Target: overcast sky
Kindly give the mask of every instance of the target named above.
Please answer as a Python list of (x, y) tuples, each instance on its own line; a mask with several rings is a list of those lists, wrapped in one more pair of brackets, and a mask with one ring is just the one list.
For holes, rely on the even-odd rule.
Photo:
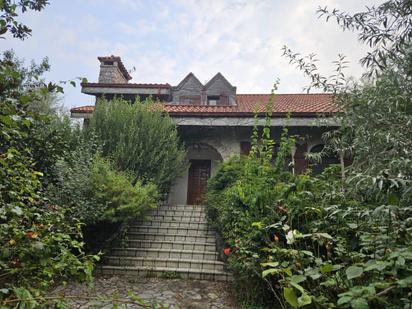
[[(91, 82), (97, 82), (99, 68), (98, 55), (120, 55), (127, 69), (135, 68), (131, 82), (178, 84), (190, 71), (204, 83), (219, 71), (238, 89), (238, 93), (268, 93), (275, 79), (280, 78), (279, 93), (298, 93), (308, 83), (299, 70), (288, 64), (288, 60), (281, 56), (281, 47), (285, 45), (302, 54), (317, 53), (323, 73), (330, 74), (331, 63), (339, 53), (345, 54), (350, 62), (347, 74), (357, 77), (361, 75), (362, 69), (358, 62), (360, 57), (365, 54), (366, 48), (359, 43), (355, 34), (341, 31), (335, 22), (317, 18), (316, 10), (320, 5), (352, 12), (357, 12), (382, 2), (377, 0), (211, 0), (204, 1), (186, 0), (69, 0), (50, 0), (51, 4), (42, 12), (25, 14), (21, 19), (33, 29), (33, 36), (23, 42), (10, 38), (0, 41), (1, 50), (13, 48), (18, 56), (29, 60), (34, 59), (38, 61), (45, 56), (49, 57), (52, 68), (47, 78), (54, 81), (85, 77)], [(79, 88), (66, 86), (63, 101), (66, 107), (94, 104), (93, 97), (81, 93)]]

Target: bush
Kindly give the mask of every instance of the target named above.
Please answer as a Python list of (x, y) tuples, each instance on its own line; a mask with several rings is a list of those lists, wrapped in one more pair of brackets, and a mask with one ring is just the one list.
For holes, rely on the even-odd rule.
[(113, 169), (107, 161), (101, 158), (96, 158), (92, 166), (91, 181), (91, 185), (95, 194), (96, 199), (99, 204), (104, 205), (104, 210), (100, 220), (107, 221), (112, 223), (132, 220), (143, 216), (146, 211), (157, 206), (158, 193), (155, 185), (150, 183), (144, 185), (139, 181), (132, 185), (130, 177), (123, 172), (119, 172)]
[(42, 298), (42, 291), (57, 280), (74, 277), (81, 279), (91, 279), (94, 259), (98, 257), (84, 255), (83, 250), (83, 240), (79, 222), (68, 223), (65, 219), (65, 213), (63, 208), (48, 201), (44, 196), (41, 190), (42, 173), (34, 169), (35, 163), (33, 159), (31, 144), (26, 140), (31, 133), (34, 122), (41, 121), (36, 115), (24, 110), (24, 102), (5, 99), (1, 105), (0, 130), (0, 138), (2, 142), (0, 148), (0, 235), (1, 244), (0, 253), (0, 302), (14, 306), (20, 302), (19, 298), (23, 298), (22, 303), (38, 304)]
[(88, 142), (84, 140), (81, 129), (78, 125), (74, 125), (68, 116), (51, 113), (52, 114), (40, 115), (42, 120), (34, 124), (27, 142), (30, 143), (32, 156), (35, 163), (34, 168), (44, 174), (42, 181), (42, 185), (46, 186), (55, 182), (57, 175), (54, 174), (54, 167), (57, 162), (69, 158), (73, 155), (72, 152), (86, 143)]
[[(369, 306), (376, 308), (397, 308), (410, 305), (410, 286), (412, 282), (411, 219), (411, 209), (392, 197), (383, 205), (371, 200), (367, 202), (358, 199), (349, 190), (343, 192), (340, 179), (329, 176), (338, 173), (336, 167), (334, 172), (318, 178), (307, 175), (295, 176), (288, 174), (269, 174), (263, 178), (249, 178), (250, 172), (243, 174), (230, 186), (209, 192), (209, 208), (213, 208), (213, 221), (230, 249), (229, 262), (235, 275), (238, 288), (243, 299), (261, 304), (277, 302), (278, 306), (303, 307), (310, 304), (320, 307), (342, 307), (363, 308)], [(222, 179), (228, 169), (229, 162), (218, 171), (217, 177)], [(257, 278), (251, 282), (241, 278)]]
[[(207, 200), (209, 217), (226, 242), (229, 249), (228, 260), (234, 274), (239, 294), (246, 303), (254, 303), (270, 307), (295, 308), (309, 306), (324, 308), (398, 308), (411, 306), (412, 262), (412, 233), (410, 200), (405, 197), (405, 187), (396, 186), (390, 177), (375, 178), (375, 182), (358, 185), (352, 178), (345, 184), (339, 177), (339, 166), (332, 166), (316, 178), (309, 175), (294, 175), (281, 169), (282, 164), (272, 164), (271, 151), (261, 147), (272, 143), (264, 138), (254, 138), (255, 151), (245, 158), (234, 158), (222, 164), (215, 177), (210, 180)], [(291, 145), (284, 136), (281, 144)], [(281, 146), (285, 155), (288, 147)], [(245, 278), (254, 279), (249, 282)]]
[(77, 150), (73, 155), (73, 160), (59, 160), (54, 168), (54, 172), (57, 176), (57, 183), (49, 186), (47, 191), (50, 199), (55, 203), (64, 206), (67, 210), (67, 215), (70, 220), (79, 220), (87, 225), (94, 225), (101, 222), (117, 223), (124, 222), (141, 217), (147, 209), (156, 207), (156, 203), (158, 196), (156, 186), (150, 183), (145, 185), (138, 181), (133, 186), (131, 177), (123, 172), (115, 171), (110, 163), (92, 152), (89, 146), (85, 145)]
[(117, 169), (131, 172), (134, 176), (136, 181), (140, 180), (144, 183), (155, 183), (162, 194), (167, 193), (175, 180), (183, 170), (184, 166), (185, 153), (177, 135), (176, 126), (167, 115), (154, 108), (150, 101), (130, 103), (119, 99), (115, 99), (109, 102), (104, 100), (99, 101), (90, 122), (90, 132), (95, 135), (102, 148), (102, 156), (110, 158)]

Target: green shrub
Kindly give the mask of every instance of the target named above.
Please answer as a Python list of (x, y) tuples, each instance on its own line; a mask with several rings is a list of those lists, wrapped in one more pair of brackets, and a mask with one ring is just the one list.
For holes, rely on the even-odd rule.
[[(410, 288), (412, 281), (412, 237), (410, 221), (412, 210), (390, 194), (386, 204), (378, 204), (382, 199), (368, 202), (356, 199), (362, 192), (353, 195), (351, 190), (342, 190), (341, 180), (331, 175), (339, 175), (337, 166), (318, 178), (307, 175), (296, 176), (285, 173), (274, 175), (269, 173), (263, 178), (250, 178), (250, 169), (246, 174), (245, 167), (240, 167), (243, 173), (231, 186), (209, 192), (209, 207), (214, 211), (213, 222), (231, 249), (228, 260), (234, 273), (239, 295), (249, 303), (266, 304), (271, 301), (282, 307), (304, 307), (311, 304), (317, 307), (388, 308), (397, 308), (410, 305)], [(224, 178), (225, 169), (223, 165), (217, 174), (220, 179)], [(251, 282), (243, 279), (248, 277), (257, 279)]]
[(168, 116), (156, 109), (149, 101), (142, 102), (136, 101), (133, 105), (118, 98), (111, 101), (99, 100), (90, 122), (90, 132), (94, 134), (101, 146), (103, 156), (110, 158), (117, 169), (130, 172), (135, 176), (135, 181), (140, 180), (144, 183), (155, 183), (162, 194), (167, 193), (175, 180), (183, 170), (184, 166), (185, 153), (178, 137), (175, 125)]
[(32, 156), (35, 163), (34, 168), (44, 174), (44, 178), (42, 180), (42, 184), (46, 186), (51, 183), (55, 182), (57, 175), (53, 174), (55, 164), (59, 161), (64, 160), (72, 156), (72, 151), (86, 143), (82, 135), (81, 129), (78, 125), (74, 125), (67, 115), (49, 114), (47, 115), (41, 115), (42, 121), (34, 123), (28, 142), (30, 143)]
[(144, 185), (139, 181), (131, 184), (131, 178), (123, 172), (115, 171), (107, 161), (101, 158), (97, 157), (93, 163), (91, 177), (91, 185), (96, 199), (99, 204), (104, 205), (104, 210), (100, 220), (111, 222), (116, 222), (127, 221), (141, 217), (148, 210), (157, 206), (158, 193), (155, 185), (150, 183)]
[(87, 225), (94, 225), (100, 222), (108, 222), (113, 223), (124, 222), (141, 217), (147, 209), (156, 207), (156, 203), (158, 196), (156, 186), (150, 183), (145, 185), (138, 181), (133, 185), (131, 177), (123, 172), (116, 171), (108, 161), (93, 153), (86, 144), (73, 153), (73, 160), (62, 160), (58, 161), (54, 168), (54, 172), (57, 176), (57, 180), (56, 184), (50, 185), (47, 190), (49, 198), (55, 203), (64, 206), (67, 210), (67, 215), (71, 220), (75, 219), (79, 220)]
[[(20, 302), (21, 298), (23, 303), (39, 304), (42, 300), (42, 293), (51, 283), (67, 278), (91, 279), (94, 261), (96, 257), (86, 255), (83, 251), (83, 240), (79, 222), (66, 222), (64, 208), (51, 203), (43, 196), (41, 181), (44, 174), (35, 170), (31, 145), (28, 141), (34, 122), (41, 121), (36, 115), (24, 110), (24, 101), (4, 99), (1, 103), (0, 132), (0, 207), (0, 284), (2, 288), (0, 292), (0, 302), (14, 307)], [(34, 296), (38, 301), (33, 300)]]
[[(220, 233), (230, 249), (228, 260), (235, 277), (238, 293), (246, 304), (257, 304), (270, 307), (277, 306), (284, 308), (312, 307), (323, 308), (399, 308), (411, 306), (412, 266), (412, 230), (410, 201), (405, 193), (411, 186), (406, 179), (401, 187), (389, 177), (377, 177), (371, 182), (356, 183), (356, 176), (350, 175), (348, 183), (341, 181), (338, 166), (332, 166), (317, 177), (309, 175), (294, 175), (284, 170), (278, 159), (272, 165), (271, 150), (261, 147), (274, 142), (266, 141), (268, 135), (258, 138), (255, 127), (253, 139), (255, 150), (246, 158), (235, 158), (221, 165), (214, 178), (210, 180), (208, 195), (208, 213), (213, 224)], [(290, 143), (284, 134), (280, 148), (285, 159)], [(248, 281), (244, 278), (254, 278)]]

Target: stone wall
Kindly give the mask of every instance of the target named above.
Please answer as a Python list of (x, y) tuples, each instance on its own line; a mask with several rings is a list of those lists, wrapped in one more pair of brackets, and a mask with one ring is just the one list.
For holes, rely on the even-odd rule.
[(115, 83), (121, 83), (123, 84), (128, 82), (128, 81), (125, 77), (121, 71), (118, 66), (118, 62), (114, 60), (113, 64), (104, 64), (104, 62), (101, 62), (98, 82), (101, 83), (108, 83), (106, 84)]

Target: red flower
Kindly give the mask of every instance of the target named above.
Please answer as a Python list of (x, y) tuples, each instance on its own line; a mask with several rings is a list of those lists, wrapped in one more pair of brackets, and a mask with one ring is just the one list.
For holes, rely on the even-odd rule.
[(30, 231), (26, 233), (26, 237), (30, 239), (34, 239), (38, 238), (38, 234), (35, 232)]
[(231, 251), (231, 249), (229, 248), (225, 248), (223, 251), (225, 255), (229, 255)]

